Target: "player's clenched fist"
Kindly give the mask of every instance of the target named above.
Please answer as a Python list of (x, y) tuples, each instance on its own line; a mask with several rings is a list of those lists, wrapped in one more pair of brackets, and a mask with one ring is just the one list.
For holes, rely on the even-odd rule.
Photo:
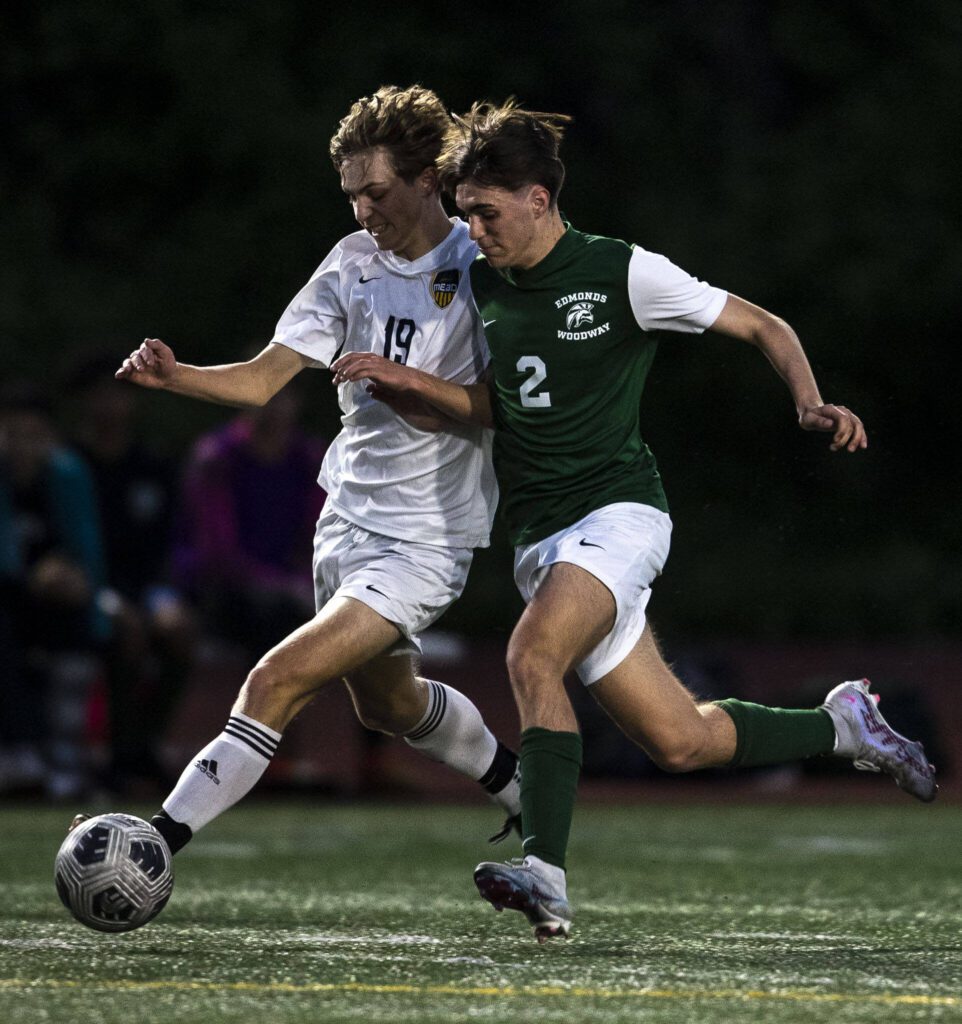
[(115, 374), (116, 379), (126, 379), (147, 388), (164, 388), (172, 377), (177, 364), (173, 351), (159, 339), (147, 338), (140, 347), (132, 352)]

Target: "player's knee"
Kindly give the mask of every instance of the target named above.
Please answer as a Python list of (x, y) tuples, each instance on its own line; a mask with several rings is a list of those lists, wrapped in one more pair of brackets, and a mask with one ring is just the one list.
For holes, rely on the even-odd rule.
[(675, 774), (693, 771), (705, 767), (704, 746), (698, 738), (689, 736), (677, 736), (649, 746), (648, 752), (655, 764), (664, 771)]
[(273, 661), (266, 659), (259, 662), (249, 673), (243, 688), (247, 698), (255, 707), (276, 710), (291, 706), (307, 692), (306, 681), (298, 678), (296, 674), (283, 670), (281, 666)]
[(523, 646), (519, 644), (510, 644), (507, 656), (507, 668), (513, 689), (519, 697), (529, 696), (542, 692), (547, 688), (557, 684), (564, 674), (564, 670), (546, 649), (534, 646)]
[(369, 705), (357, 706), (356, 711), (359, 722), (367, 729), (393, 736), (402, 735), (405, 729), (399, 726), (399, 720), (395, 709), (380, 704), (378, 705)]
[(409, 695), (389, 692), (372, 699), (355, 700), (355, 709), (359, 720), (365, 728), (394, 736), (403, 736), (416, 726), (422, 715), (417, 703), (413, 703)]
[(384, 713), (383, 708), (357, 707), (356, 712), (358, 720), (363, 727), (372, 731), (384, 733), (391, 736), (398, 735), (397, 731), (393, 727), (393, 721), (390, 715)]

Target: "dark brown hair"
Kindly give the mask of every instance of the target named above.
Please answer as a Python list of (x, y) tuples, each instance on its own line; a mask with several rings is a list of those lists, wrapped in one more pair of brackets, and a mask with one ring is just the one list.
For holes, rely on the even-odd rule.
[(549, 191), (552, 206), (556, 204), (565, 176), (564, 166), (558, 155), (565, 128), (572, 120), (568, 115), (525, 110), (511, 97), (501, 107), (488, 103), (476, 103), (466, 115), (453, 117), (438, 164), (442, 187), (452, 195), (459, 184), (469, 179), (487, 187), (498, 187), (513, 191), (526, 185), (541, 184)]
[(357, 100), (342, 120), (330, 143), (330, 155), (338, 171), (346, 159), (360, 152), (377, 147), (384, 147), (390, 154), (396, 173), (408, 184), (426, 168), (434, 165), (439, 155), (444, 137), (451, 124), (451, 119), (440, 98), (432, 91), (416, 84), (405, 89), (390, 85), (380, 87), (372, 96)]

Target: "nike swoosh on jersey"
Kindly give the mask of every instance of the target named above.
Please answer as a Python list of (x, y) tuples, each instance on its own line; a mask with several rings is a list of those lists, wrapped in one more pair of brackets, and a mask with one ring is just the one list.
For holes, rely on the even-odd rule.
[(366, 283), (370, 281), (379, 279), (379, 275), (373, 275), (366, 277), (362, 274), (359, 278), (358, 283), (362, 284)]
[(374, 586), (369, 584), (365, 588), (387, 598), (388, 596)]
[(579, 546), (589, 546), (596, 547), (600, 549), (605, 550), (605, 548), (601, 545), (587, 541), (584, 537), (579, 541)]
[(482, 324), (484, 328), (486, 328), (491, 325), (497, 322), (497, 318), (487, 321), (482, 320)]

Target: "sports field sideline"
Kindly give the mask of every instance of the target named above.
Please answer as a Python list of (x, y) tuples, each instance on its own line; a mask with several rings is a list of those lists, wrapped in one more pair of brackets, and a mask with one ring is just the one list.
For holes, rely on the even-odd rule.
[(470, 869), (493, 850), (484, 842), (498, 818), (489, 807), (255, 805), (237, 809), (210, 826), (176, 859), (177, 881), (171, 903), (156, 922), (126, 936), (100, 935), (74, 923), (59, 904), (52, 883), (52, 862), (68, 816), (62, 811), (23, 806), (0, 809), (0, 1020), (5, 1024), (52, 1022), (347, 1022), (561, 1021), (570, 1022), (885, 1021), (962, 1020), (962, 808), (945, 804), (924, 807), (907, 802), (883, 806), (585, 806), (578, 809), (569, 867), (576, 917), (572, 941), (537, 947), (520, 915), (495, 913), (475, 894)]

